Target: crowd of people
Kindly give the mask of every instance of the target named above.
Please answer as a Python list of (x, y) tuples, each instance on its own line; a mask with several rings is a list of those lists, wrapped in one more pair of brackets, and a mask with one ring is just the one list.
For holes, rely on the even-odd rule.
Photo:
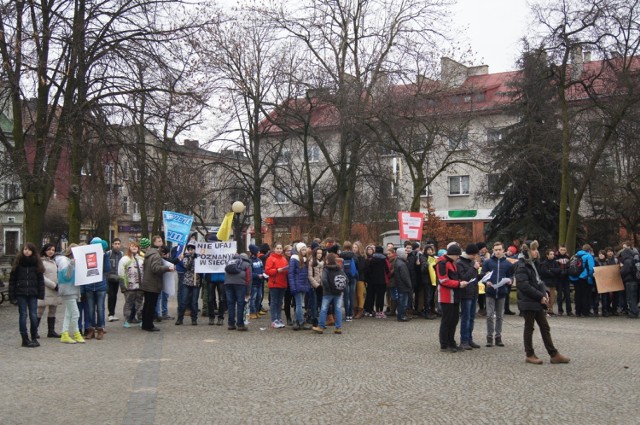
[[(139, 327), (148, 332), (160, 331), (154, 323), (174, 319), (178, 327), (190, 319), (192, 325), (198, 325), (198, 317), (208, 318), (208, 325), (223, 326), (226, 313), (228, 330), (247, 331), (247, 322), (269, 315), (271, 329), (308, 330), (322, 335), (330, 326), (337, 335), (343, 332), (344, 323), (368, 317), (379, 319), (394, 317), (401, 323), (415, 318), (440, 319), (439, 339), (441, 351), (454, 352), (480, 349), (474, 337), (475, 316), (486, 316), (486, 347), (503, 347), (502, 328), (504, 314), (515, 314), (509, 303), (511, 290), (516, 287), (518, 311), (524, 318), (524, 344), (527, 363), (543, 363), (534, 353), (532, 337), (536, 322), (552, 363), (567, 363), (569, 359), (559, 354), (553, 343), (547, 317), (564, 315), (582, 317), (626, 315), (631, 318), (638, 318), (638, 280), (636, 276), (636, 262), (640, 266), (639, 252), (626, 243), (617, 254), (611, 247), (601, 251), (595, 257), (590, 245), (585, 245), (575, 254), (581, 269), (575, 272), (575, 263), (563, 245), (540, 256), (537, 241), (528, 241), (506, 248), (502, 242), (469, 244), (464, 249), (454, 241), (437, 252), (435, 245), (408, 242), (401, 246), (343, 242), (341, 246), (332, 238), (305, 243), (249, 245), (249, 252), (236, 255), (220, 273), (195, 274), (196, 242), (193, 234), (186, 246), (169, 249), (160, 235), (129, 242), (125, 251), (117, 238), (110, 244), (97, 237), (90, 242), (102, 245), (105, 253), (102, 281), (87, 285), (75, 286), (73, 244), (58, 254), (53, 244), (45, 244), (39, 252), (33, 243), (26, 243), (16, 258), (10, 275), (9, 296), (19, 307), (19, 327), (23, 347), (38, 347), (39, 323), (47, 308), (47, 336), (68, 344), (82, 343), (90, 339), (103, 340), (107, 332), (105, 322), (118, 322), (116, 307), (119, 291), (124, 295), (123, 328)], [(603, 265), (619, 265), (625, 291), (599, 294), (594, 283), (594, 268)], [(177, 319), (168, 314), (168, 293), (163, 291), (163, 274), (177, 271), (178, 289)], [(60, 335), (56, 331), (56, 308), (64, 303), (65, 313)], [(459, 322), (459, 344), (455, 339)], [(27, 330), (27, 315), (31, 325)], [(105, 318), (105, 299), (108, 312)]]

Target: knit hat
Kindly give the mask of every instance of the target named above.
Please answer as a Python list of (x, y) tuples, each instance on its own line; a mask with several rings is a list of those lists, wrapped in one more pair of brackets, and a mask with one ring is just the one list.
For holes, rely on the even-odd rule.
[(468, 255), (474, 255), (479, 253), (479, 250), (476, 244), (468, 244), (465, 250), (465, 253)]
[(400, 249), (396, 251), (397, 257), (403, 260), (405, 260), (407, 259), (407, 255), (406, 250), (402, 249)]
[(311, 246), (310, 246), (312, 250), (315, 250), (318, 246), (319, 248), (319, 243), (314, 240), (311, 244)]
[(108, 242), (104, 240), (99, 237), (94, 237), (90, 242), (90, 244), (97, 244), (101, 245), (104, 251), (108, 250), (109, 246)]
[(259, 251), (266, 254), (266, 253), (270, 251), (270, 248), (269, 244), (265, 243), (263, 243), (260, 247)]
[(447, 249), (446, 254), (449, 255), (455, 255), (460, 256), (462, 253), (462, 251), (459, 245), (455, 244), (451, 244)]
[(296, 244), (296, 251), (299, 255), (301, 251), (301, 250), (308, 247), (307, 246), (305, 243), (301, 242), (300, 242)]
[(517, 253), (517, 249), (516, 247), (512, 245), (513, 246), (509, 246), (507, 250), (512, 256), (516, 254)]
[(440, 249), (439, 251), (438, 249), (437, 256), (440, 257), (446, 254), (448, 252), (444, 249)]
[(339, 245), (337, 244), (335, 244), (328, 248), (327, 247), (327, 252), (329, 253), (333, 253), (337, 254), (339, 249)]
[(380, 253), (381, 255), (384, 251), (382, 246), (375, 246), (375, 253)]
[(413, 250), (419, 249), (420, 247), (420, 243), (418, 242), (414, 242), (411, 246)]
[(533, 241), (528, 240), (528, 241), (523, 242), (521, 246), (521, 251), (522, 257), (526, 260), (531, 260), (529, 252), (532, 250), (538, 250), (539, 244), (537, 240), (533, 240)]
[(191, 248), (196, 249), (196, 244), (193, 242), (189, 242), (186, 246), (187, 249)]
[(141, 238), (139, 243), (141, 249), (146, 249), (150, 247), (151, 243), (149, 239), (147, 238)]
[(249, 250), (252, 255), (257, 255), (260, 250), (258, 246), (254, 244), (250, 244), (249, 246)]
[(480, 251), (488, 246), (486, 244), (485, 242), (479, 242), (475, 244), (477, 247), (479, 251)]

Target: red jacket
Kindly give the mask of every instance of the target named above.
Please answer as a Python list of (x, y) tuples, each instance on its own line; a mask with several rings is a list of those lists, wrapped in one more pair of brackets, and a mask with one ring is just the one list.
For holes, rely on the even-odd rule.
[[(288, 261), (284, 255), (273, 252), (269, 256), (265, 265), (265, 273), (269, 276), (268, 285), (269, 288), (282, 288), (286, 289), (288, 284)], [(278, 272), (278, 268), (285, 268), (285, 270)]]
[(442, 303), (451, 304), (459, 302), (456, 296), (456, 291), (460, 286), (460, 282), (457, 275), (457, 267), (451, 258), (446, 255), (441, 257), (436, 265), (436, 271), (438, 282), (438, 302)]

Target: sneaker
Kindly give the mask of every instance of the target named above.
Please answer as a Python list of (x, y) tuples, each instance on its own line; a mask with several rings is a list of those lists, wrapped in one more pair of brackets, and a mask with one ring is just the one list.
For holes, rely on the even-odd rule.
[(73, 339), (78, 343), (85, 343), (85, 341), (81, 333), (82, 332), (76, 331), (73, 336)]
[(119, 318), (117, 316), (113, 315), (114, 316), (110, 316), (109, 321), (111, 322), (115, 321), (119, 321)]
[(312, 328), (313, 332), (318, 334), (322, 334), (324, 333), (324, 329), (317, 326)]
[(242, 326), (238, 326), (237, 329), (239, 331), (246, 331), (249, 329), (244, 325), (240, 325)]
[(380, 318), (382, 319), (386, 319), (387, 317), (384, 312), (381, 312), (380, 314)]
[(258, 314), (254, 313), (251, 313), (249, 316), (250, 319), (257, 319), (259, 318)]
[(114, 316), (110, 315), (108, 317), (108, 322), (110, 322), (114, 321)]
[(76, 342), (74, 339), (69, 336), (68, 332), (62, 332), (60, 339), (60, 342), (63, 343), (71, 344), (75, 344)]
[(218, 326), (222, 326), (224, 321), (224, 319), (220, 317), (217, 320), (216, 325)]
[(123, 324), (123, 328), (130, 328), (131, 326), (132, 325), (128, 322), (130, 321), (125, 321)]
[(278, 327), (278, 323), (275, 321), (271, 323), (271, 328), (273, 329), (277, 329)]
[(173, 317), (167, 314), (167, 315), (162, 316), (162, 320), (172, 320), (176, 318), (174, 317)]
[(276, 321), (276, 328), (281, 329), (281, 328), (285, 328), (285, 324), (281, 321), (277, 320), (279, 321)]
[(236, 330), (236, 326), (234, 325), (230, 325), (232, 326), (228, 326), (228, 330)]
[(267, 312), (263, 310), (261, 310), (258, 312), (258, 316), (262, 316), (267, 314)]
[(353, 317), (351, 316), (347, 316), (346, 319), (347, 322), (351, 322), (353, 319)]

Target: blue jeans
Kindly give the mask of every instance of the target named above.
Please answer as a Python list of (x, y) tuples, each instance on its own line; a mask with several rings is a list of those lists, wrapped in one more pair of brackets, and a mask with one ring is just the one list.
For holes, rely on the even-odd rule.
[(348, 317), (352, 317), (354, 314), (354, 307), (355, 299), (356, 285), (357, 281), (355, 277), (349, 277), (349, 282), (345, 289), (343, 293), (344, 301), (345, 315)]
[(318, 322), (318, 308), (317, 299), (318, 299), (317, 295), (316, 290), (312, 288), (310, 292), (307, 295), (307, 308), (309, 311), (313, 326), (317, 326)]
[(28, 336), (26, 323), (28, 314), (30, 321), (30, 333), (32, 338), (35, 338), (38, 328), (37, 305), (38, 298), (35, 296), (17, 296), (19, 312), (19, 326), (20, 334), (24, 336)]
[(340, 329), (342, 326), (342, 313), (343, 295), (323, 295), (319, 323), (319, 327), (323, 329), (326, 327), (326, 319), (329, 307), (329, 306), (333, 301), (334, 307), (335, 321), (335, 325), (336, 329)]
[(282, 310), (285, 291), (285, 288), (270, 288), (269, 292), (271, 300), (270, 307), (270, 314), (272, 322), (281, 321)]
[(179, 284), (178, 301), (179, 299), (178, 314), (178, 319), (183, 319), (185, 311), (188, 307), (191, 311), (191, 319), (193, 323), (197, 320), (198, 312), (199, 286), (188, 286), (183, 284)]
[(259, 312), (261, 308), (261, 304), (263, 296), (264, 284), (261, 280), (259, 284), (252, 284), (251, 290), (250, 307), (250, 313), (255, 314)]
[(244, 326), (244, 310), (246, 302), (245, 299), (247, 289), (245, 285), (225, 285), (226, 297), (228, 309), (228, 326)]
[[(88, 291), (85, 293), (86, 297), (86, 304), (88, 308), (88, 320), (92, 328), (104, 328), (105, 324), (105, 305), (106, 291)], [(97, 319), (95, 312), (97, 307)], [(85, 323), (87, 322), (87, 318), (85, 316)]]
[(168, 294), (163, 291), (159, 295), (155, 310), (157, 316), (160, 317), (168, 316), (168, 298), (169, 298)]
[[(397, 292), (397, 319), (406, 319), (406, 313), (410, 300), (411, 292)], [(389, 288), (392, 289), (397, 289), (395, 288)]]
[(297, 323), (301, 325), (304, 324), (304, 311), (303, 307), (305, 296), (307, 294), (298, 292), (294, 295), (295, 301), (295, 318)]
[(461, 344), (465, 343), (468, 344), (473, 341), (472, 332), (473, 334), (475, 316), (476, 310), (476, 297), (471, 299), (462, 299), (460, 304), (461, 308), (460, 331), (461, 336), (460, 338)]

